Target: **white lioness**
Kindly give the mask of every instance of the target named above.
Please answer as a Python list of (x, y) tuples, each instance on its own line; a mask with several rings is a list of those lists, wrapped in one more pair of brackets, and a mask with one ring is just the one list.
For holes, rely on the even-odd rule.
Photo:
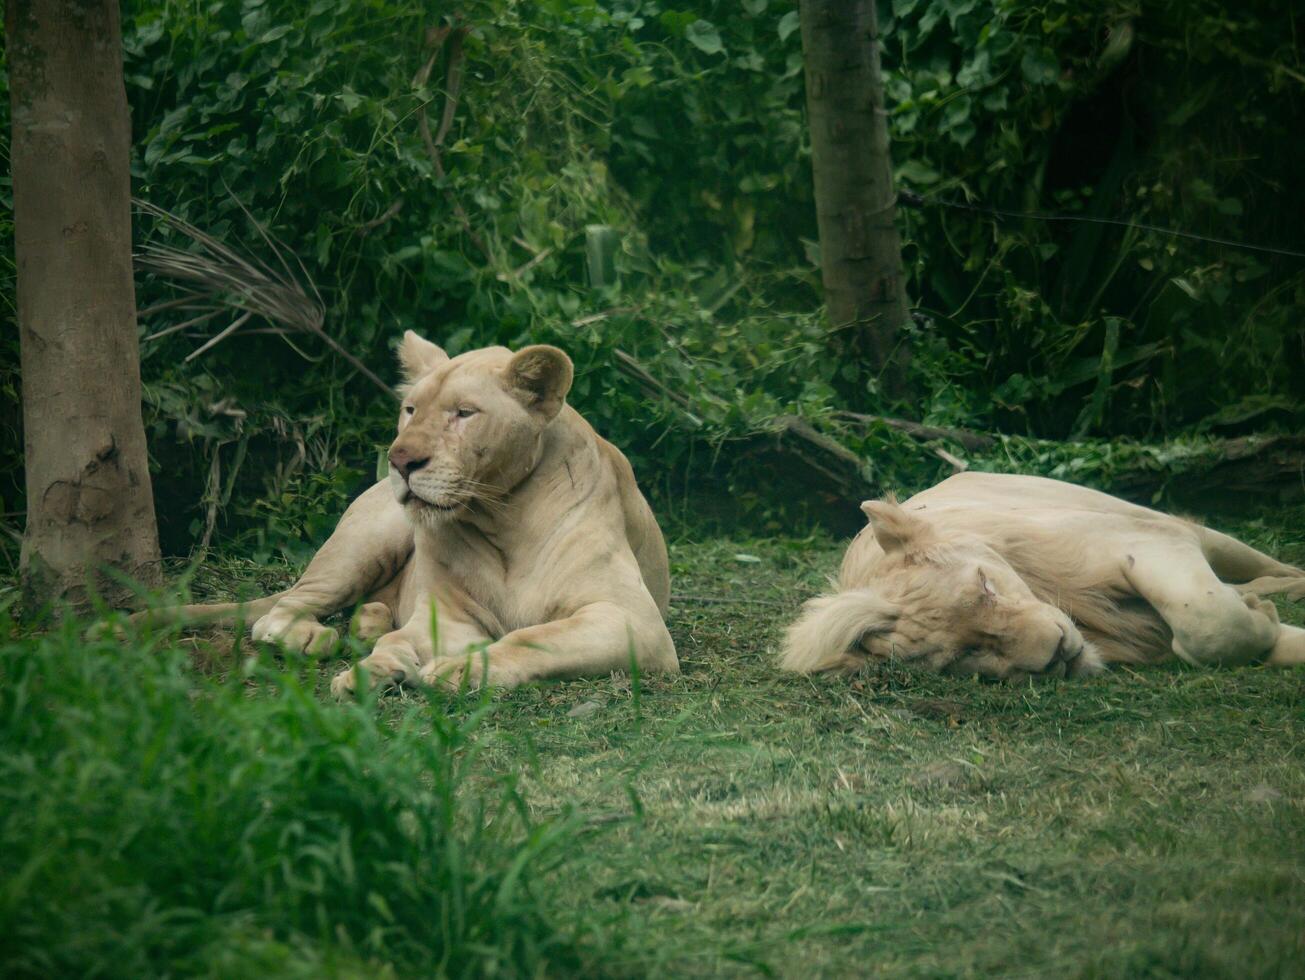
[[(574, 372), (567, 354), (552, 346), (480, 349), (450, 359), (441, 348), (408, 331), (398, 352), (407, 383), (395, 438), (389, 451), (389, 476), (356, 499), (299, 580), (284, 593), (251, 603), (185, 607), (165, 614), (170, 619), (256, 617), (252, 637), (294, 651), (326, 651), (339, 637), (317, 619), (365, 599), (354, 620), (354, 631), (376, 647), (359, 665), (375, 684), (426, 683), (514, 686), (531, 680), (601, 674), (630, 667), (632, 656), (642, 670), (677, 672), (676, 650), (662, 618), (669, 600), (668, 559), (662, 534), (625, 458), (565, 402)], [(356, 671), (347, 668), (331, 682), (337, 697), (354, 690)]]
[(780, 666), (803, 673), (855, 668), (874, 660), (917, 661), (934, 670), (1004, 679), (1087, 675), (1112, 662), (1157, 662), (1172, 653), (1193, 665), (1259, 663), (1305, 665), (1305, 630), (1280, 624), (1274, 606), (1255, 597), (1274, 592), (1305, 596), (1305, 572), (1279, 562), (1226, 535), (1101, 493), (1050, 479), (968, 472), (952, 477), (903, 503), (869, 502), (861, 505), (870, 522), (851, 544), (842, 564), (837, 593), (811, 600), (787, 633)]

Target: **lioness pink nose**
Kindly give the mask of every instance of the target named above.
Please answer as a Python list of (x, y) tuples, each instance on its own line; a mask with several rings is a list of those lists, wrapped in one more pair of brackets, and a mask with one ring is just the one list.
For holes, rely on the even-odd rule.
[(404, 447), (396, 447), (391, 449), (388, 456), (390, 463), (406, 480), (412, 472), (421, 468), (429, 462), (429, 457), (420, 457)]

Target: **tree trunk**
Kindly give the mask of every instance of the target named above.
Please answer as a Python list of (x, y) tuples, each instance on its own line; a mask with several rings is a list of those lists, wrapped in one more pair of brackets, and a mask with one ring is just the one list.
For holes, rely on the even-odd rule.
[(827, 310), (838, 351), (866, 362), (879, 375), (884, 393), (899, 397), (905, 394), (905, 375), (909, 357), (904, 328), (909, 318), (896, 216), (874, 0), (801, 0), (800, 13), (823, 283)]
[(7, 0), (5, 25), (12, 114), (11, 144), (28, 517), (20, 556), (24, 597), (33, 608), (60, 599), (84, 608), (93, 589), (116, 605), (129, 591), (101, 573), (106, 567), (147, 583), (158, 579), (159, 548), (142, 418), (138, 339), (132, 271), (129, 169), (130, 123), (122, 72), (118, 0)]

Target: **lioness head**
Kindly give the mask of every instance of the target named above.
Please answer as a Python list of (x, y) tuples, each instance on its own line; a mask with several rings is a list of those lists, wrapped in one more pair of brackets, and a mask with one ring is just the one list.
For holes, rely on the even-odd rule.
[(536, 345), (514, 352), (500, 346), (476, 350), (451, 358), (440, 348), (408, 330), (399, 346), (399, 357), (407, 383), (398, 421), (398, 435), (389, 449), (389, 482), (410, 520), (420, 525), (434, 526), (457, 517), (480, 502), (491, 507), (512, 491), (538, 464), (544, 430), (560, 413), (573, 378), (573, 364), (564, 352), (552, 346)]
[(945, 537), (936, 531), (925, 515), (883, 500), (861, 505), (871, 524), (865, 533), (872, 533), (885, 555), (875, 567), (874, 588), (885, 603), (858, 643), (869, 657), (914, 660), (946, 673), (975, 674), (997, 679), (1017, 679), (1034, 675), (1069, 676), (1092, 672), (1100, 667), (1100, 659), (1064, 611), (1038, 599), (1023, 580), (992, 547), (974, 538)]

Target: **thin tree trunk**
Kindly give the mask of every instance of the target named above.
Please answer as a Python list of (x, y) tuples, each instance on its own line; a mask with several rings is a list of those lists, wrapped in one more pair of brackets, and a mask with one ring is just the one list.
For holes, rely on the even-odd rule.
[(27, 522), (21, 552), (21, 575), (25, 598), (33, 607), (61, 599), (82, 607), (89, 601), (88, 586), (115, 603), (124, 598), (124, 588), (98, 572), (107, 567), (148, 583), (158, 578), (159, 549), (141, 411), (139, 355), (132, 270), (129, 170), (130, 122), (122, 72), (118, 0), (6, 0), (6, 37), (13, 128), (11, 144), (26, 470)]
[(801, 0), (800, 12), (823, 282), (828, 316), (834, 331), (836, 349), (864, 360), (881, 377), (884, 391), (891, 396), (905, 395), (905, 373), (909, 358), (904, 329), (909, 317), (896, 216), (874, 0)]

